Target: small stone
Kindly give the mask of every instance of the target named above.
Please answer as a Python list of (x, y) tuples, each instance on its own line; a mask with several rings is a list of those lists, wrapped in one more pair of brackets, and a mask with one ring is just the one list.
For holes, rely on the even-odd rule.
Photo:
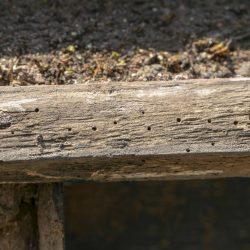
[(72, 33), (71, 31), (71, 36), (74, 37), (78, 36), (77, 35), (77, 32), (73, 31)]
[(87, 50), (88, 49), (92, 49), (93, 45), (90, 43), (86, 45)]
[(174, 80), (185, 80), (189, 79), (189, 76), (186, 74), (178, 74), (174, 76)]
[(76, 49), (76, 46), (72, 45), (69, 45), (66, 49), (67, 52), (71, 53), (75, 53)]
[(236, 74), (239, 76), (248, 77), (250, 77), (250, 62), (245, 62), (243, 63), (242, 63), (240, 67), (238, 67), (240, 68), (236, 70)]
[(158, 64), (154, 64), (152, 65), (147, 65), (139, 70), (137, 73), (138, 78), (139, 77), (143, 77), (144, 79), (151, 80), (155, 78), (158, 74), (160, 72), (165, 68), (162, 65)]

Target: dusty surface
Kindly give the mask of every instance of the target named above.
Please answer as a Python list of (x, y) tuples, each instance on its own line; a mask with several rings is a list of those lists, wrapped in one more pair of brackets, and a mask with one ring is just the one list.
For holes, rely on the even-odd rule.
[(154, 0), (150, 1), (136, 0), (132, 1), (118, 0), (95, 1), (75, 0), (63, 1), (39, 0), (35, 1), (29, 0), (1, 0), (0, 8), (0, 85), (58, 84), (70, 84), (80, 81), (111, 81), (159, 80), (199, 78), (250, 76), (250, 30), (249, 26), (250, 18), (250, 0), (233, 1), (227, 0), (218, 1), (214, 0), (206, 1), (190, 0), (166, 1)]

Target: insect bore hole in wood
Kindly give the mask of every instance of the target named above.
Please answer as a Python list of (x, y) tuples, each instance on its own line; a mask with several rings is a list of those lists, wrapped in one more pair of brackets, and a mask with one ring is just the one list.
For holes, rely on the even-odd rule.
[(190, 150), (189, 147), (188, 149), (187, 147), (186, 152), (188, 152), (189, 154)]
[(181, 122), (181, 118), (177, 118), (177, 120), (176, 118), (177, 122)]
[(210, 144), (213, 146), (216, 144), (213, 142)]
[(35, 108), (34, 112), (35, 110), (35, 112), (39, 112), (39, 108)]
[(117, 121), (112, 122), (114, 123), (115, 126), (117, 123)]
[(14, 135), (16, 133), (13, 131), (11, 131), (11, 134)]
[(72, 128), (68, 128), (69, 133), (71, 130), (72, 132)]
[(97, 129), (96, 125), (95, 127), (94, 125), (92, 128), (93, 131), (96, 131)]
[(208, 119), (207, 122), (210, 123), (211, 123), (211, 119)]
[(149, 132), (151, 130), (151, 126), (148, 126), (147, 129)]
[(235, 126), (238, 125), (238, 121), (234, 121), (234, 124)]

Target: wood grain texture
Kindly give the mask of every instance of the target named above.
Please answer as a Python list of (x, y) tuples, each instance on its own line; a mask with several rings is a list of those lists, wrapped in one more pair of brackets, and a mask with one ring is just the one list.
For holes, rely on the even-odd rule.
[(113, 180), (122, 179), (167, 178), (177, 178), (223, 176), (249, 176), (250, 142), (250, 79), (214, 79), (165, 82), (149, 82), (85, 84), (62, 86), (0, 87), (0, 161), (0, 182), (30, 181), (35, 182), (83, 179)]
[(64, 231), (63, 208), (63, 188), (62, 184), (56, 184), (43, 184), (39, 185), (38, 198), (38, 215), (39, 241), (39, 250), (61, 250), (65, 249), (64, 246)]

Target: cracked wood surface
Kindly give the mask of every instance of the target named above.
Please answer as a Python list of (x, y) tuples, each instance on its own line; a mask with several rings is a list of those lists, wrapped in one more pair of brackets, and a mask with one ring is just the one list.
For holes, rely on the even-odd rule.
[(67, 180), (111, 180), (195, 178), (205, 178), (225, 176), (249, 176), (250, 150), (250, 79), (225, 79), (174, 81), (168, 82), (147, 82), (84, 84), (59, 86), (0, 87), (0, 182), (45, 182)]
[(0, 249), (5, 250), (64, 250), (64, 229), (63, 206), (63, 188), (62, 184), (54, 183), (52, 184), (8, 184), (0, 185)]

